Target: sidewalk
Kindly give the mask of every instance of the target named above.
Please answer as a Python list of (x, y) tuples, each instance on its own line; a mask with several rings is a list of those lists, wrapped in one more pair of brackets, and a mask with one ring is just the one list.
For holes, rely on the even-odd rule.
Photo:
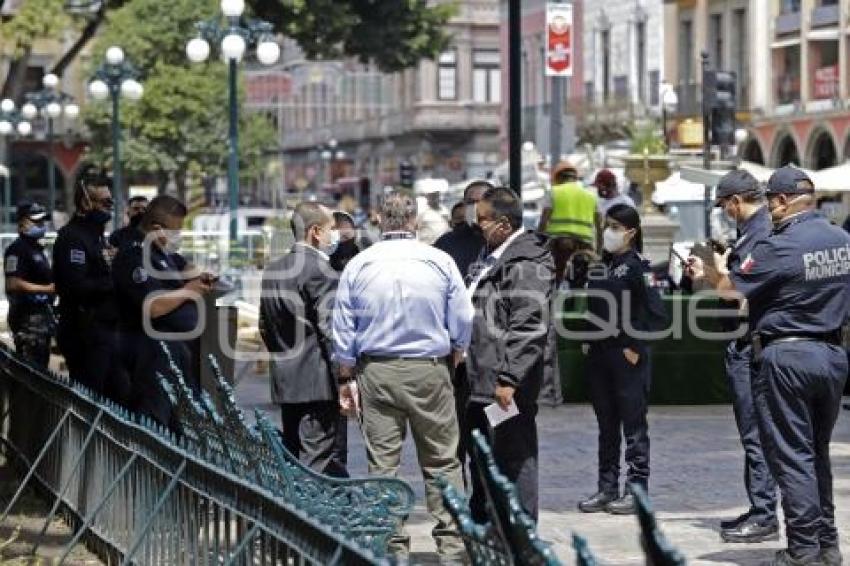
[[(755, 545), (725, 544), (720, 541), (718, 523), (721, 518), (734, 517), (747, 508), (743, 483), (743, 458), (730, 405), (685, 407), (651, 407), (650, 426), (652, 469), (650, 492), (662, 528), (669, 540), (685, 554), (690, 564), (718, 565), (727, 564), (756, 565), (770, 560), (783, 541)], [(587, 538), (590, 547), (602, 564), (621, 565), (643, 565), (644, 561), (638, 540), (636, 518), (581, 514), (575, 506), (580, 499), (595, 492), (596, 483), (596, 423), (591, 407), (583, 405), (565, 405), (557, 408), (542, 407), (538, 418), (540, 445), (540, 531), (543, 538), (554, 543), (557, 555), (568, 564), (574, 563), (570, 540), (573, 531)], [(850, 411), (842, 410), (833, 438), (832, 455), (838, 525), (844, 550), (850, 553)], [(429, 533), (433, 523), (424, 508), (424, 489), (409, 437), (403, 455), (400, 476), (412, 485), (417, 495), (417, 507), (408, 525), (413, 541), (413, 557), (428, 561), (433, 557), (434, 545)], [(261, 408), (279, 424), (280, 410), (269, 402), (268, 381), (250, 373), (237, 387), (237, 398), (252, 420), (254, 408)], [(356, 476), (366, 475), (366, 462), (362, 439), (355, 425), (349, 424), (349, 470)]]

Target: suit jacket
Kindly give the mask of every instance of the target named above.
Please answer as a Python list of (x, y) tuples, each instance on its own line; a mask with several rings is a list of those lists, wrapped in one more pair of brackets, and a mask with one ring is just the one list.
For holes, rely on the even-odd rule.
[(270, 368), (272, 401), (281, 404), (329, 401), (337, 399), (337, 387), (330, 360), (331, 313), (338, 280), (325, 255), (316, 249), (300, 243), (294, 246), (291, 252), (269, 264), (263, 274), (259, 326), (262, 337), (271, 356)]

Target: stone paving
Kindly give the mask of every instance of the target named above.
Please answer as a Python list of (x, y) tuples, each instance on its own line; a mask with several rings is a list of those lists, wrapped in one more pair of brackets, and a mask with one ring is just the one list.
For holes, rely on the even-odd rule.
[[(743, 458), (730, 405), (715, 406), (651, 407), (650, 426), (652, 470), (650, 494), (663, 530), (668, 537), (687, 557), (690, 564), (720, 565), (727, 564), (753, 565), (767, 563), (783, 541), (753, 545), (721, 543), (717, 525), (721, 518), (736, 516), (747, 508), (743, 485)], [(634, 517), (615, 517), (604, 514), (586, 515), (577, 511), (576, 502), (595, 491), (596, 475), (596, 424), (592, 409), (586, 405), (564, 405), (556, 408), (542, 407), (538, 419), (540, 443), (540, 531), (543, 538), (554, 543), (557, 555), (568, 565), (574, 562), (569, 540), (573, 531), (585, 536), (601, 564), (636, 565), (644, 563), (638, 540), (638, 528)], [(832, 455), (838, 523), (843, 548), (850, 552), (850, 411), (844, 410), (839, 417), (833, 440)], [(408, 525), (413, 538), (412, 561), (432, 562), (434, 546), (429, 534), (432, 523), (424, 508), (423, 484), (416, 462), (412, 443), (408, 437), (403, 455), (400, 476), (413, 486), (417, 495), (417, 508)], [(268, 380), (247, 371), (248, 375), (237, 387), (238, 400), (246, 410), (262, 409), (279, 422), (279, 410), (269, 403)], [(349, 470), (358, 477), (366, 473), (365, 453), (359, 431), (352, 422), (349, 432)]]

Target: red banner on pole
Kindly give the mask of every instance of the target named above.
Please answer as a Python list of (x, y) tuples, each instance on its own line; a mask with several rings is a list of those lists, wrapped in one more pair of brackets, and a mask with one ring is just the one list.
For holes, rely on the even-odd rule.
[(546, 31), (547, 39), (546, 76), (552, 76), (571, 77), (573, 73), (573, 58), (572, 45), (573, 23), (573, 12), (571, 4), (561, 4), (547, 3)]

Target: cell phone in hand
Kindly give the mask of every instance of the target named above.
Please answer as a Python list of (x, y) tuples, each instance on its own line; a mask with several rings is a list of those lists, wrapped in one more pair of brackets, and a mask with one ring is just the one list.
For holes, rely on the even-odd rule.
[(688, 263), (687, 260), (682, 257), (675, 249), (671, 247), (671, 251), (672, 253), (678, 260), (682, 266), (683, 267), (687, 267)]

